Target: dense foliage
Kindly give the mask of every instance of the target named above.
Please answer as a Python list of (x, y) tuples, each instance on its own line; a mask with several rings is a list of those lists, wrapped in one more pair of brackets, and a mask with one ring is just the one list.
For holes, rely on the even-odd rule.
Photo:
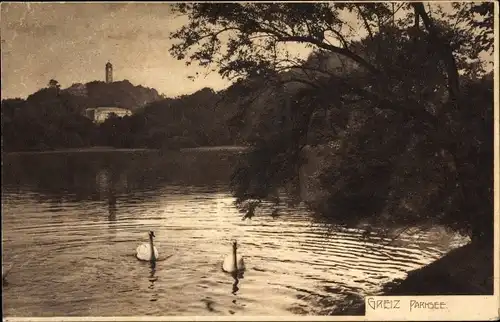
[[(56, 80), (50, 80), (48, 86), (31, 95), (26, 99), (2, 99), (2, 117), (3, 147), (4, 151), (43, 150), (63, 148), (77, 148), (93, 146), (107, 146), (123, 148), (159, 148), (173, 149), (198, 146), (230, 144), (235, 143), (239, 140), (234, 128), (226, 127), (225, 121), (232, 117), (231, 108), (220, 108), (219, 103), (222, 95), (207, 88), (190, 95), (186, 95), (176, 98), (163, 98), (153, 89), (148, 89), (141, 86), (134, 86), (127, 81), (116, 82), (108, 84), (96, 81), (85, 84), (77, 84), (62, 90)], [(133, 109), (133, 115), (120, 118), (112, 115), (102, 124), (94, 123), (84, 115), (86, 109), (102, 106), (117, 106)]]
[[(408, 225), (438, 223), (461, 230), (480, 240), (491, 241), (493, 230), (492, 164), (493, 156), (493, 83), (491, 75), (484, 77), (487, 65), (480, 55), (493, 50), (493, 3), (455, 3), (445, 10), (440, 4), (406, 3), (279, 3), (183, 3), (175, 6), (175, 12), (188, 17), (188, 23), (172, 33), (171, 38), (177, 41), (170, 50), (174, 57), (218, 71), (224, 77), (236, 80), (242, 95), (239, 116), (248, 124), (249, 114), (253, 121), (248, 140), (254, 147), (234, 175), (233, 185), (239, 204), (253, 214), (260, 200), (275, 198), (282, 187), (298, 187), (305, 147), (317, 146), (323, 155), (319, 179), (326, 193), (312, 203), (314, 208), (337, 223), (352, 224), (369, 221)], [(313, 52), (307, 58), (298, 54), (307, 49)]]

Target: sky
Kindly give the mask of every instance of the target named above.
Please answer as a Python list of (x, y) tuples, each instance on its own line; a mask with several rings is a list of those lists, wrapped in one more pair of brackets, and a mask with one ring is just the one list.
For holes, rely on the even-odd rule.
[[(194, 65), (187, 67), (184, 61), (179, 61), (168, 54), (172, 43), (168, 34), (187, 22), (185, 17), (176, 17), (171, 14), (171, 4), (167, 3), (49, 3), (2, 3), (1, 5), (1, 62), (2, 98), (26, 97), (47, 85), (50, 79), (56, 79), (64, 89), (75, 83), (84, 83), (96, 80), (105, 81), (105, 65), (109, 60), (113, 65), (113, 77), (115, 81), (127, 79), (134, 85), (141, 85), (157, 89), (159, 93), (171, 97), (194, 92), (204, 87), (210, 87), (216, 90), (224, 89), (231, 84), (214, 73), (191, 80), (187, 77), (198, 72), (204, 76), (203, 70)], [(295, 52), (301, 52), (303, 48), (294, 48)], [(309, 50), (299, 55), (307, 56)]]
[(25, 97), (47, 85), (50, 79), (56, 79), (64, 89), (72, 84), (105, 79), (105, 64), (109, 61), (113, 64), (115, 81), (127, 79), (133, 84), (151, 87), (170, 97), (192, 92), (207, 86), (217, 90), (227, 87), (229, 83), (223, 80), (217, 73), (213, 73), (205, 78), (201, 77), (193, 81), (186, 78), (199, 70), (194, 67), (186, 67), (184, 62), (172, 58), (168, 51), (172, 44), (167, 35), (185, 22), (170, 13), (170, 3), (137, 3), (133, 4), (121, 3), (1, 3), (2, 72), (2, 98)]

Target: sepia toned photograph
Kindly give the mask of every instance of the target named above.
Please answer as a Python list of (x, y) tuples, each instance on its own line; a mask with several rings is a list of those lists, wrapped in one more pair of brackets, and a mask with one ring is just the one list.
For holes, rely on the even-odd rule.
[(358, 320), (390, 320), (397, 313), (410, 319), (499, 319), (498, 233), (498, 52), (498, 4), (492, 1), (298, 2), (1, 2), (2, 248), (2, 318), (97, 318), (114, 320), (139, 318), (256, 319), (260, 317), (284, 320), (324, 317)]

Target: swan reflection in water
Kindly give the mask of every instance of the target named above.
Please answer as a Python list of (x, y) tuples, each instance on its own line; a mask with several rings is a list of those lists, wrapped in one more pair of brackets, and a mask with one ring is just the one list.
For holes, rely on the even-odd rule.
[[(159, 277), (155, 276), (156, 270), (156, 262), (152, 261), (150, 263), (150, 273), (148, 281), (149, 279), (150, 284), (147, 289), (154, 290), (154, 285), (158, 278)], [(154, 293), (151, 298), (150, 301), (153, 302), (158, 300), (158, 293)]]
[[(235, 305), (235, 309), (237, 307), (245, 306), (243, 303), (243, 305), (238, 303), (237, 298), (237, 294), (240, 289), (238, 286), (241, 279), (243, 279), (243, 271), (239, 271), (237, 272), (233, 272), (230, 274), (232, 277), (234, 281), (232, 285), (232, 292), (231, 292), (235, 297), (232, 301), (233, 305)], [(231, 309), (227, 311), (232, 315), (236, 313), (235, 311)]]
[(238, 283), (239, 285), (239, 281), (240, 277), (242, 280), (243, 276), (243, 273), (241, 272), (233, 272), (231, 274), (234, 280), (234, 282), (232, 285), (232, 294), (235, 295), (236, 295), (239, 290)]

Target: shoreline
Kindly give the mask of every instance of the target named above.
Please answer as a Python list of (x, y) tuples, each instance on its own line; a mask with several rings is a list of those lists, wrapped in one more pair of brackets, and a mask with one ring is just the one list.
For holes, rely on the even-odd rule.
[(3, 154), (8, 155), (13, 155), (46, 154), (52, 154), (75, 153), (100, 152), (149, 152), (160, 151), (156, 149), (140, 148), (124, 148), (102, 147), (86, 147), (84, 148), (79, 148), (59, 149), (53, 150), (31, 151), (15, 151), (3, 152)]
[[(95, 147), (74, 148), (50, 150), (34, 151), (2, 151), (2, 154), (7, 155), (25, 155), (48, 154), (80, 153), (97, 152), (156, 152), (169, 151), (167, 150), (147, 148), (118, 148), (102, 146), (97, 146)], [(217, 151), (242, 152), (248, 149), (248, 147), (242, 146), (201, 146), (203, 147), (185, 148), (178, 149), (170, 151), (179, 152), (202, 152)]]
[(181, 148), (180, 151), (183, 152), (196, 152), (221, 151), (228, 151), (241, 152), (245, 151), (249, 149), (249, 147), (243, 146), (200, 146), (202, 147), (186, 148)]
[[(494, 270), (493, 266), (494, 248), (482, 245), (476, 242), (472, 242), (452, 250), (442, 257), (431, 263), (418, 269), (409, 271), (405, 279), (398, 279), (385, 284), (379, 294), (372, 294), (375, 296), (439, 296), (454, 295), (483, 296), (494, 295)], [(365, 298), (358, 297), (333, 311), (331, 315), (352, 315), (354, 316), (365, 315)]]
[(494, 265), (493, 261), (494, 251), (493, 245), (483, 245), (476, 242), (472, 242), (468, 244), (452, 250), (439, 259), (421, 268), (409, 272), (406, 278), (398, 283), (394, 282), (385, 286), (384, 291), (384, 295), (392, 295), (396, 296), (403, 295), (493, 295)]

